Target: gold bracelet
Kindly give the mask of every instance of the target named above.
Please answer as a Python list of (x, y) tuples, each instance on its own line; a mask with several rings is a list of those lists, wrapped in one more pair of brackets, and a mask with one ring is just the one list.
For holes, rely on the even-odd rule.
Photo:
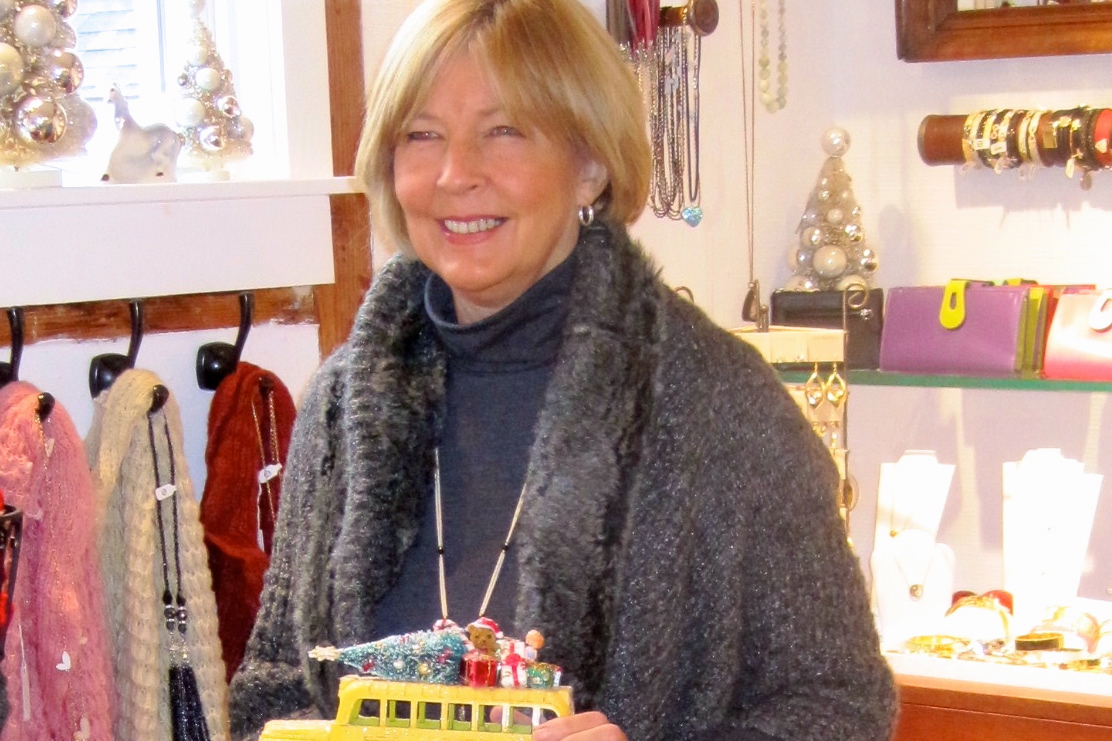
[(1034, 112), (1032, 119), (1027, 128), (1027, 148), (1030, 162), (1036, 165), (1045, 167), (1046, 163), (1042, 157), (1041, 150), (1038, 143), (1038, 130), (1045, 112), (1041, 109)]
[(1064, 642), (1064, 638), (1061, 633), (1053, 632), (1040, 632), (1021, 635), (1016, 637), (1015, 642), (1015, 649), (1018, 651), (1027, 651), (1060, 650), (1063, 646)]

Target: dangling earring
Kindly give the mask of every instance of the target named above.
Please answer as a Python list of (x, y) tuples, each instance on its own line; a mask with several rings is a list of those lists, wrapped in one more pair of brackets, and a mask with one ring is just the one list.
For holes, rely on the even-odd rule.
[(593, 224), (595, 217), (595, 211), (592, 204), (590, 204), (579, 207), (578, 216), (579, 221), (582, 226), (587, 227)]

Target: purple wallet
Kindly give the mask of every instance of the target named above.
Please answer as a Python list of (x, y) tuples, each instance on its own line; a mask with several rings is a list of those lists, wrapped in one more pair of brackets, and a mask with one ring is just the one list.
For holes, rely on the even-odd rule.
[(1024, 286), (970, 284), (966, 286), (964, 321), (953, 330), (942, 326), (940, 315), (945, 288), (941, 286), (892, 288), (888, 292), (880, 350), (880, 367), (881, 371), (980, 376), (1009, 376), (1018, 374), (1022, 364), (1024, 330), (1028, 289)]

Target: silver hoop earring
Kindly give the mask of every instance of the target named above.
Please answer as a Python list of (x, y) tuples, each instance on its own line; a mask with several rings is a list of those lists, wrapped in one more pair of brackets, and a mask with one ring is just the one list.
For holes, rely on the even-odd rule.
[(595, 215), (595, 211), (592, 204), (587, 204), (587, 205), (580, 207), (578, 213), (578, 218), (581, 225), (587, 227), (594, 223)]

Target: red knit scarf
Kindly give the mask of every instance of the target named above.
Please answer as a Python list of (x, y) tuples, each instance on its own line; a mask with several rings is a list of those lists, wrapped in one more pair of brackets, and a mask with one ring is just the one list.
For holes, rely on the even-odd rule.
[[(276, 451), (280, 463), (285, 464), (296, 409), (288, 390), (274, 374), (240, 360), (234, 372), (221, 382), (215, 393), (210, 410), (206, 453), (207, 479), (200, 507), (200, 516), (212, 574), (223, 654), (229, 682), (241, 662), (258, 610), (264, 575), (269, 565), (269, 558), (282, 476), (278, 475), (268, 482), (274, 512), (259, 478), (264, 450), (267, 464), (273, 463)], [(273, 427), (268, 399), (263, 390), (268, 383), (273, 404)], [(260, 528), (265, 549), (259, 546)], [(276, 436), (278, 451), (272, 444)]]

